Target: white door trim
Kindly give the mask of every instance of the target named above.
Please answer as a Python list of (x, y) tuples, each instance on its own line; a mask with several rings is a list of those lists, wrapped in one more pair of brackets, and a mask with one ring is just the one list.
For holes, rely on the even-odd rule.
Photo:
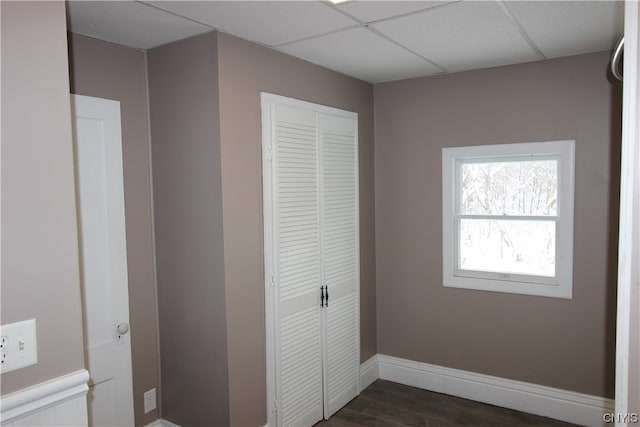
[(272, 147), (270, 142), (273, 138), (271, 126), (264, 125), (271, 122), (272, 110), (270, 103), (271, 96), (261, 92), (261, 105), (262, 135), (261, 139), (262, 149), (263, 217), (264, 249), (264, 273), (265, 307), (266, 355), (267, 387), (267, 426), (275, 426), (277, 405), (276, 398), (276, 380), (275, 365), (276, 361), (275, 344), (275, 333), (276, 305), (274, 299), (273, 256), (272, 181), (273, 183), (272, 157), (271, 153)]
[[(640, 293), (638, 289), (639, 271), (639, 226), (640, 158), (640, 128), (638, 118), (640, 111), (640, 93), (638, 85), (638, 78), (640, 71), (639, 33), (638, 22), (640, 15), (638, 1), (626, 1), (625, 6), (625, 28), (623, 102), (623, 115), (622, 136), (619, 241), (617, 326), (616, 347), (616, 369), (615, 412), (623, 416), (637, 409), (638, 404), (629, 394), (629, 390), (637, 389), (640, 381), (640, 367), (637, 359), (639, 352), (638, 323), (638, 315), (640, 308)], [(616, 425), (626, 425), (626, 419), (616, 419)]]

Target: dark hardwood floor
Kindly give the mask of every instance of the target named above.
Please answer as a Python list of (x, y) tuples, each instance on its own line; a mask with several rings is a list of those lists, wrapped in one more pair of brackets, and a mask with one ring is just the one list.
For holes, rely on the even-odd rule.
[(335, 414), (329, 420), (317, 423), (315, 427), (330, 426), (340, 427), (357, 426), (374, 426), (378, 427), (397, 426), (423, 426), (428, 427), (475, 426), (497, 427), (510, 426), (571, 426), (571, 424), (547, 418), (464, 399), (427, 391), (383, 380), (377, 380), (363, 391), (360, 395)]

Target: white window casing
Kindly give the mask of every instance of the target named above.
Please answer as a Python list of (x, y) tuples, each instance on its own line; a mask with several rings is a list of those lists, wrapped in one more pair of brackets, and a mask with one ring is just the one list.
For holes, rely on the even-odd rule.
[[(574, 190), (575, 140), (557, 141), (442, 148), (443, 181), (443, 285), (448, 287), (572, 299)], [(556, 165), (556, 203), (553, 210), (544, 214), (500, 211), (462, 213), (460, 199), (463, 191), (462, 166), (479, 166), (483, 164), (521, 164), (525, 162), (541, 162)], [(462, 267), (461, 244), (460, 231), (464, 224), (468, 225), (474, 222), (488, 224), (491, 234), (491, 224), (516, 224), (522, 228), (549, 230), (551, 236), (555, 231), (553, 258), (548, 262), (554, 271), (510, 271), (506, 261), (503, 269), (495, 263), (479, 268)]]

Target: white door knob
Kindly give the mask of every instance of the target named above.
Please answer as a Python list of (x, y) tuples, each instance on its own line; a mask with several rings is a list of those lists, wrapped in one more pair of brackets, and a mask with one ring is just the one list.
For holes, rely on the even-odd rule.
[(127, 333), (129, 330), (129, 325), (126, 323), (120, 323), (119, 325), (118, 323), (117, 329), (118, 333), (122, 335)]

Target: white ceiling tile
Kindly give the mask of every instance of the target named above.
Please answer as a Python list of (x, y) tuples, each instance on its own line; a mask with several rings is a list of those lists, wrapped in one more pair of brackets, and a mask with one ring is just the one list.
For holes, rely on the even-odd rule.
[(69, 1), (68, 6), (70, 25), (70, 31), (76, 33), (111, 42), (135, 48), (146, 49), (206, 32), (212, 30), (207, 27), (144, 5), (133, 1)]
[(268, 46), (275, 46), (305, 38), (324, 34), (328, 32), (356, 25), (357, 22), (317, 1), (155, 1), (149, 3), (161, 8), (199, 21), (236, 36)]
[(441, 70), (383, 38), (364, 28), (357, 28), (279, 47), (278, 50), (362, 80), (374, 83), (438, 74)]
[(612, 49), (619, 36), (623, 32), (624, 10), (624, 3), (619, 1), (510, 1), (505, 3), (508, 8), (530, 37), (547, 58), (552, 58)]
[(423, 0), (419, 1), (415, 0), (411, 1), (407, 1), (399, 0), (395, 1), (391, 0), (360, 0), (341, 4), (338, 4), (337, 7), (363, 22), (367, 23), (378, 20), (414, 12), (438, 6), (452, 2), (452, 0), (444, 1)]
[(493, 2), (460, 2), (408, 16), (371, 25), (372, 26), (408, 48), (450, 71), (463, 71), (538, 60), (539, 58), (497, 4)]
[[(623, 29), (623, 3), (607, 1), (506, 1), (504, 9), (495, 1), (472, 1), (456, 2), (428, 0), (414, 1), (388, 1), (358, 0), (334, 6), (318, 1), (157, 1), (150, 4), (144, 1), (73, 1), (69, 2), (69, 31), (135, 48), (147, 49), (209, 31), (213, 28), (268, 46), (276, 46), (281, 51), (370, 82), (378, 82), (437, 74), (441, 69), (374, 33), (378, 32), (452, 72), (531, 61), (539, 59), (507, 15), (506, 10), (514, 17), (541, 51), (549, 58), (610, 49)], [(369, 30), (359, 27), (354, 19), (371, 23)], [(338, 10), (355, 17), (350, 19)]]

